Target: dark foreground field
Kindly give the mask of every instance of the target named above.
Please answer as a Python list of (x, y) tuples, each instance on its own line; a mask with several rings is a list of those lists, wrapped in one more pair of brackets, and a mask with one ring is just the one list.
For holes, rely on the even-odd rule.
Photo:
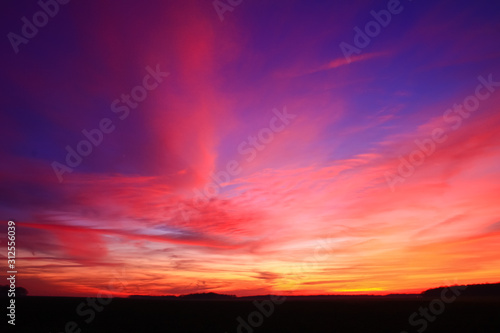
[[(420, 321), (412, 327), (409, 322), (409, 317), (420, 308), (427, 308), (433, 299), (382, 299), (296, 300), (288, 300), (281, 304), (275, 305), (271, 315), (270, 301), (265, 303), (264, 311), (269, 317), (256, 313), (257, 307), (250, 300), (221, 300), (217, 301), (141, 299), (112, 299), (110, 303), (102, 307), (97, 302), (97, 307), (101, 312), (92, 310), (87, 304), (87, 299), (73, 298), (25, 297), (17, 300), (15, 329), (7, 331), (24, 332), (50, 332), (54, 333), (67, 332), (113, 332), (210, 332), (227, 333), (240, 332), (244, 333), (257, 332), (301, 332), (305, 333), (328, 332), (399, 333), (403, 331), (416, 332), (424, 327), (424, 322), (429, 323), (425, 332), (439, 332), (500, 333), (500, 299), (458, 299), (454, 302), (446, 305), (443, 312), (436, 316), (430, 315), (433, 322), (422, 319), (420, 315), (414, 319)], [(238, 316), (246, 322), (246, 327), (237, 321)]]

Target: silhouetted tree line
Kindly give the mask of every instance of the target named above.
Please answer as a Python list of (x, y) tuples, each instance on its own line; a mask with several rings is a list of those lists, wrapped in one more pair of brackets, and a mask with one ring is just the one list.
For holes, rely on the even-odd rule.
[(207, 293), (199, 293), (184, 295), (179, 296), (179, 298), (184, 299), (232, 299), (237, 297), (234, 295), (219, 294), (211, 292)]
[[(214, 300), (237, 299), (238, 297), (234, 295), (219, 294), (217, 293), (210, 292), (206, 293), (197, 293), (178, 296), (162, 296), (132, 295), (128, 298), (145, 299), (158, 299), (181, 300)], [(460, 297), (466, 296), (471, 297), (482, 297), (489, 296), (500, 297), (500, 283), (495, 284), (487, 284), (467, 285), (466, 288), (460, 288)], [(303, 296), (286, 296), (290, 299), (337, 299), (348, 298), (348, 299), (373, 297), (374, 298), (397, 298), (420, 297), (419, 294), (391, 294), (386, 296), (378, 295), (325, 295)], [(443, 290), (450, 287), (441, 287), (437, 288), (429, 289), (420, 294), (421, 296), (438, 298), (441, 297)], [(269, 298), (269, 295), (265, 296), (250, 296), (240, 297), (240, 299), (265, 299)]]
[[(472, 297), (475, 296), (481, 297), (488, 296), (496, 296), (496, 297), (500, 296), (500, 283), (496, 284), (483, 284), (467, 285), (466, 289), (460, 291), (461, 297), (466, 296)], [(449, 287), (438, 287), (440, 288), (435, 288), (424, 291), (421, 295), (428, 297), (440, 297), (443, 290)]]
[(191, 299), (208, 300), (229, 299), (233, 299), (238, 298), (234, 295), (218, 294), (216, 293), (211, 292), (207, 293), (197, 293), (178, 296), (159, 296), (137, 295), (132, 295), (128, 297), (130, 298), (141, 299)]
[(176, 296), (160, 296), (142, 295), (130, 295), (129, 298), (134, 299), (154, 299), (171, 300), (175, 300), (179, 298)]

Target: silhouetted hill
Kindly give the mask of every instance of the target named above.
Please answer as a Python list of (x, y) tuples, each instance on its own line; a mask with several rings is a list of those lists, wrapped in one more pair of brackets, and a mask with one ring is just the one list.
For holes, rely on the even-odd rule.
[(441, 287), (425, 290), (427, 291), (422, 292), (422, 295), (428, 297), (441, 297), (443, 290), (447, 288), (455, 288), (459, 289), (460, 293), (460, 297), (500, 297), (500, 282), (495, 284), (484, 284), (466, 285), (445, 287)]
[[(16, 297), (21, 297), (26, 296), (28, 295), (28, 291), (25, 288), (21, 287), (15, 287), (15, 293)], [(8, 285), (0, 285), (0, 297), (8, 297), (9, 289), (10, 291), (10, 286)]]

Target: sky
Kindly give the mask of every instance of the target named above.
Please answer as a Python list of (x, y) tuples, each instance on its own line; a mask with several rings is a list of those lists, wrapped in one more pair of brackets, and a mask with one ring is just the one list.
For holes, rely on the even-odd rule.
[[(204, 292), (244, 295), (271, 294), (380, 294), (421, 291), (442, 285), (498, 282), (500, 274), (500, 103), (500, 4), (490, 0), (398, 1), (313, 1), (299, 0), (261, 1), (129, 0), (40, 2), (30, 1), (9, 2), (0, 13), (2, 81), (0, 192), (1, 247), (7, 247), (7, 220), (16, 222), (16, 251), (17, 285), (27, 288), (30, 295), (87, 296), (108, 292), (116, 296), (141, 295), (177, 295)], [(3, 275), (8, 261), (4, 249), (0, 255)]]

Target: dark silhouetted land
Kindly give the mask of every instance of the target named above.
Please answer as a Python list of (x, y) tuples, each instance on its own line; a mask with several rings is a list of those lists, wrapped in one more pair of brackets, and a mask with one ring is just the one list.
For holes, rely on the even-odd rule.
[(129, 298), (114, 298), (107, 304), (94, 309), (86, 298), (26, 297), (17, 299), (16, 332), (80, 332), (128, 332), (181, 332), (254, 333), (265, 332), (302, 332), (306, 333), (323, 332), (341, 332), (386, 333), (416, 332), (425, 328), (425, 332), (500, 333), (500, 284), (495, 285), (457, 286), (454, 290), (445, 288), (432, 289), (417, 295), (353, 296), (322, 295), (305, 297), (299, 296), (283, 298), (271, 296), (237, 297), (212, 293), (186, 295), (181, 297), (169, 296), (158, 297), (136, 296)]

